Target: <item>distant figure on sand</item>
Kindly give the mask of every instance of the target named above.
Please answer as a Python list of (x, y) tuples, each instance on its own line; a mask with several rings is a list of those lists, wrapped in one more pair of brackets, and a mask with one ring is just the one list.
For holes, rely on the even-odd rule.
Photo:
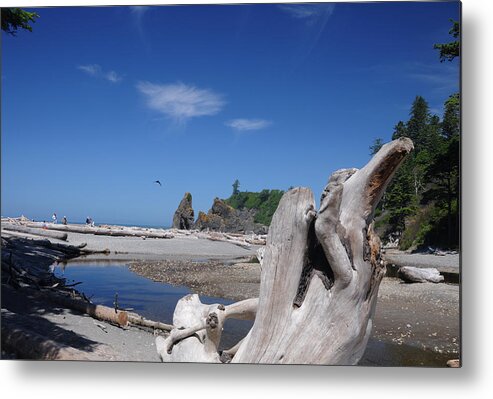
[(57, 217), (56, 213), (53, 213), (52, 218), (54, 224), (57, 224)]
[(93, 227), (94, 227), (94, 220), (93, 222), (92, 218), (88, 217), (86, 219), (86, 225)]
[(62, 224), (67, 225), (67, 219), (65, 215), (62, 220)]

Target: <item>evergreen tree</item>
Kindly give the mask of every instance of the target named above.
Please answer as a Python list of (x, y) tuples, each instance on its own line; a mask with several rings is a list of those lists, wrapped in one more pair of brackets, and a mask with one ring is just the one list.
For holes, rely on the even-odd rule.
[(408, 137), (406, 127), (404, 123), (405, 122), (399, 121), (395, 127), (394, 126), (394, 131), (392, 135), (392, 140), (399, 139), (397, 138), (404, 137)]
[[(382, 205), (382, 210), (385, 209), (388, 214), (387, 228), (385, 230), (385, 235), (400, 235), (404, 230), (406, 217), (414, 212), (412, 181), (412, 175), (411, 171), (412, 167), (409, 156), (397, 171), (392, 181), (384, 194), (385, 201)], [(395, 127), (392, 136), (393, 140), (403, 137), (408, 137), (406, 125), (400, 120)]]
[[(456, 57), (460, 56), (460, 43), (458, 39), (454, 41), (449, 43), (441, 44), (435, 44), (433, 48), (440, 50), (440, 62), (448, 61), (452, 61)], [(453, 37), (457, 39), (460, 35), (460, 31), (459, 22), (451, 20), (453, 25), (449, 32)]]
[(19, 8), (1, 8), (1, 29), (14, 37), (19, 29), (24, 29), (32, 32), (31, 22), (37, 22), (34, 20), (40, 16), (33, 12), (28, 12)]
[(460, 129), (460, 102), (459, 93), (455, 93), (448, 98), (445, 103), (445, 108), (442, 126), (442, 130), (443, 134), (446, 138), (451, 138), (459, 135)]
[(232, 195), (234, 196), (238, 194), (239, 194), (239, 189), (240, 183), (238, 179), (236, 179), (233, 184), (233, 186), (232, 184), (233, 190)]
[(437, 149), (436, 156), (428, 169), (428, 174), (431, 184), (424, 197), (424, 203), (434, 202), (435, 208), (435, 218), (433, 226), (430, 230), (430, 239), (435, 241), (439, 240), (441, 244), (451, 247), (458, 245), (459, 229), (458, 217), (460, 186), (459, 187), (460, 169), (460, 121), (459, 96), (457, 92), (447, 100), (444, 105), (444, 116), (441, 133), (442, 133), (440, 144)]
[(375, 155), (381, 148), (383, 145), (384, 144), (382, 139), (380, 138), (376, 138), (378, 139), (375, 139), (373, 144), (369, 147), (371, 156)]
[(419, 152), (422, 148), (426, 141), (427, 130), (428, 124), (430, 120), (429, 108), (428, 104), (423, 97), (417, 96), (414, 101), (412, 105), (410, 113), (411, 117), (406, 126), (406, 132), (407, 136), (413, 141), (415, 150), (414, 153)]
[[(413, 245), (427, 245), (456, 247), (459, 243), (460, 175), (460, 95), (457, 93), (450, 96), (444, 104), (443, 122), (438, 116), (430, 114), (428, 105), (423, 97), (417, 96), (412, 104), (409, 122), (400, 121), (394, 128), (392, 140), (407, 136), (413, 140), (415, 151), (404, 161), (384, 195), (385, 204), (378, 205), (380, 229), (387, 235), (401, 236), (400, 245), (401, 249), (406, 249)], [(459, 56), (459, 40), (434, 46), (440, 50), (440, 58), (442, 62), (446, 60), (450, 61)], [(455, 21), (450, 33), (457, 39), (459, 35), (459, 24)], [(375, 148), (376, 140), (369, 150)]]

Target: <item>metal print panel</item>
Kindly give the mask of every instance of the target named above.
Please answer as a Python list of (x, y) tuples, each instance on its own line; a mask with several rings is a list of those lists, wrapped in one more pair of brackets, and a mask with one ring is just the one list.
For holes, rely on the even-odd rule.
[(389, 366), (460, 367), (460, 21), (460, 2), (289, 3), (275, 4), (20, 8), (2, 8), (2, 298), (2, 359)]

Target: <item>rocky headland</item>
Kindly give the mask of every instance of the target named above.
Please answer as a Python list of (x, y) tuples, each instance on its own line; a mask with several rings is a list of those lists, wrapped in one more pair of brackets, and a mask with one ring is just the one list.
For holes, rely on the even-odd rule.
[(173, 219), (173, 228), (185, 230), (205, 230), (221, 232), (247, 234), (252, 232), (256, 234), (267, 234), (268, 230), (268, 226), (254, 221), (258, 210), (254, 208), (235, 209), (225, 201), (216, 197), (213, 202), (211, 208), (207, 213), (200, 211), (196, 220), (194, 222), (194, 211), (192, 205), (192, 195), (187, 192), (184, 196), (175, 212)]

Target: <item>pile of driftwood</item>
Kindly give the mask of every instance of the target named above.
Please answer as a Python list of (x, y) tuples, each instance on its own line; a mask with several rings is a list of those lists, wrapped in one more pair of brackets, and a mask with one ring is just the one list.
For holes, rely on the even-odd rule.
[(208, 239), (212, 241), (221, 241), (230, 243), (241, 247), (246, 249), (250, 249), (254, 245), (265, 245), (266, 241), (264, 237), (261, 236), (251, 235), (231, 234), (219, 232), (196, 232), (194, 235), (199, 238), (203, 238)]
[(251, 249), (252, 245), (261, 246), (266, 244), (267, 235), (248, 234), (230, 233), (206, 230), (202, 231), (198, 230), (189, 230), (171, 229), (170, 233), (177, 237), (187, 237), (199, 239), (207, 239), (213, 241), (220, 241), (229, 243), (247, 249)]
[(63, 240), (67, 239), (67, 233), (91, 234), (95, 235), (133, 237), (150, 238), (156, 238), (169, 239), (175, 236), (171, 233), (163, 229), (157, 229), (134, 227), (115, 226), (105, 225), (97, 226), (70, 224), (65, 225), (52, 223), (35, 222), (22, 220), (9, 218), (10, 219), (2, 219), (2, 229), (10, 231), (24, 233), (49, 237)]
[(66, 224), (68, 225), (50, 223), (34, 222), (26, 218), (2, 218), (2, 230), (10, 235), (25, 237), (43, 237), (65, 241), (67, 241), (68, 233), (91, 234), (95, 235), (121, 237), (139, 237), (145, 239), (169, 239), (177, 237), (187, 237), (205, 239), (225, 242), (242, 247), (249, 250), (253, 245), (261, 246), (266, 244), (266, 235), (249, 234), (249, 235), (208, 231), (171, 229), (169, 230), (149, 228), (116, 226), (114, 225), (104, 225), (93, 227), (88, 225)]
[[(78, 246), (57, 243), (53, 243), (48, 240), (37, 240), (15, 237), (2, 237), (1, 265), (2, 271), (1, 277), (3, 294), (8, 295), (14, 291), (30, 298), (47, 301), (60, 307), (76, 311), (123, 328), (127, 328), (132, 325), (152, 329), (170, 331), (173, 327), (160, 322), (149, 320), (135, 313), (119, 308), (117, 304), (113, 308), (92, 303), (84, 294), (77, 291), (74, 287), (80, 283), (67, 284), (65, 279), (56, 277), (50, 268), (54, 263), (63, 262), (83, 254), (99, 252), (85, 249), (85, 244)], [(77, 360), (98, 360), (95, 357), (77, 349), (61, 345), (47, 337), (41, 335), (37, 332), (35, 327), (26, 322), (26, 317), (2, 308), (2, 324), (1, 329), (2, 347), (9, 352), (15, 353), (22, 358)]]

